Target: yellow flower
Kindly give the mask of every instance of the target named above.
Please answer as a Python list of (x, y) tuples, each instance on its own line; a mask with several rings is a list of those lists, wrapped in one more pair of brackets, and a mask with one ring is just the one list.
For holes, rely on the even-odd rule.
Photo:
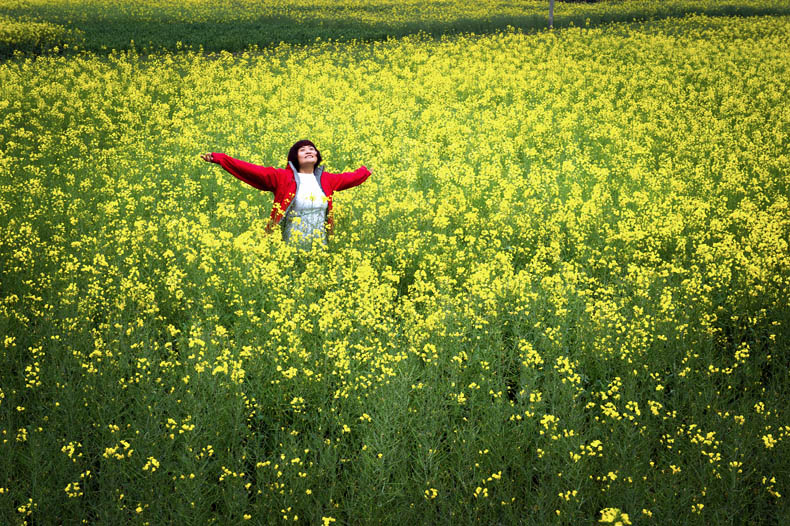
[(631, 523), (628, 514), (624, 513), (618, 508), (605, 508), (600, 511), (601, 517), (598, 523), (609, 524), (613, 524), (630, 525)]

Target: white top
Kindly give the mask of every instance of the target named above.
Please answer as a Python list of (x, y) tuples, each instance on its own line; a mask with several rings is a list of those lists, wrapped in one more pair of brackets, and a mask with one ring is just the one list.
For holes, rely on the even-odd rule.
[(325, 219), (328, 206), (326, 197), (314, 174), (299, 172), (297, 176), (298, 187), (286, 224), (286, 240), (302, 242), (309, 245), (315, 240), (325, 241)]

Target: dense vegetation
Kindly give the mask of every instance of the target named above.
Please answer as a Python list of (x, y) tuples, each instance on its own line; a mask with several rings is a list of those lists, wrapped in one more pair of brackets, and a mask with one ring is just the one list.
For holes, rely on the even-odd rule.
[[(103, 0), (2, 0), (0, 4), (0, 57), (12, 55), (15, 51), (29, 53), (70, 53), (77, 49), (98, 53), (135, 48), (141, 52), (175, 51), (188, 47), (213, 52), (223, 51), (240, 52), (253, 46), (268, 47), (284, 42), (309, 46), (319, 40), (379, 40), (422, 32), (434, 36), (463, 33), (488, 33), (506, 30), (510, 27), (526, 31), (543, 29), (547, 26), (548, 0), (479, 0), (474, 2), (409, 0), (221, 0), (209, 2), (204, 0), (140, 0), (133, 2), (111, 2)], [(790, 15), (790, 5), (784, 0), (741, 0), (726, 2), (718, 0), (629, 0), (592, 2), (556, 2), (554, 22), (556, 28), (651, 19), (680, 18), (693, 14), (716, 16)]]
[[(559, 20), (640, 18), (634, 21), (535, 32), (497, 26), (510, 4), (493, 4), (485, 17), (463, 2), (381, 3), (381, 14), (361, 2), (342, 1), (334, 12), (367, 23), (352, 42), (326, 42), (322, 25), (304, 22), (305, 40), (247, 50), (248, 37), (197, 31), (207, 19), (230, 26), (252, 14), (252, 3), (170, 2), (74, 4), (45, 1), (1, 3), (5, 17), (79, 42), (76, 54), (43, 45), (0, 64), (0, 524), (306, 523), (311, 524), (668, 524), (783, 524), (787, 522), (790, 304), (789, 69), (790, 19), (776, 2), (755, 18), (709, 13), (661, 19), (656, 10), (715, 11), (715, 3), (604, 3), (558, 7)], [(335, 197), (337, 233), (326, 250), (301, 253), (264, 231), (272, 199), (197, 158), (202, 151), (220, 151), (257, 164), (283, 166), (288, 146), (303, 136), (316, 141), (331, 172), (369, 166), (370, 180)], [(476, 26), (452, 26), (465, 8), (486, 34), (403, 36), (414, 28), (465, 30)], [(161, 27), (147, 24), (155, 16), (184, 20), (182, 42), (222, 52), (179, 49)], [(91, 24), (114, 11), (132, 20), (102, 37)], [(304, 4), (291, 16), (344, 18)], [(152, 42), (148, 52), (129, 46), (130, 34)], [(720, 10), (757, 10), (755, 2), (739, 1)], [(362, 40), (393, 30), (399, 38)], [(397, 10), (396, 26), (381, 21)]]

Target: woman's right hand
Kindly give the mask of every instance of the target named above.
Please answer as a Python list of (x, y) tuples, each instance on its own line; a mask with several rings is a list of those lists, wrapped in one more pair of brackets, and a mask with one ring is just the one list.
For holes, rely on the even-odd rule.
[(214, 161), (212, 153), (205, 153), (200, 156), (204, 161), (209, 162), (214, 162)]

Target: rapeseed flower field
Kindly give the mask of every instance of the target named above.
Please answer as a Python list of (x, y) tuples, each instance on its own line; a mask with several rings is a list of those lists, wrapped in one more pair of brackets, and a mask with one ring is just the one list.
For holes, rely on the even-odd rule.
[[(790, 15), (745, 16), (690, 15), (527, 32), (517, 28), (439, 37), (421, 33), (377, 40), (319, 41), (211, 53), (187, 47), (144, 52), (136, 48), (19, 54), (0, 63), (0, 523), (7, 524), (305, 523), (310, 524), (778, 524), (788, 517), (790, 258), (790, 90)], [(330, 171), (351, 171), (363, 163), (374, 173), (363, 185), (335, 195), (335, 231), (326, 248), (303, 253), (265, 231), (273, 199), (198, 158), (212, 150), (262, 165), (283, 167), (289, 146), (302, 137), (316, 142)], [(66, 20), (34, 21), (48, 36), (85, 34)], [(199, 19), (208, 4), (158, 1), (139, 5), (195, 11)], [(395, 2), (410, 20), (442, 9)], [(622, 4), (602, 3), (589, 9), (618, 12)]]
[[(492, 32), (508, 25), (525, 30), (547, 27), (548, 0), (477, 0), (473, 2), (427, 0), (151, 0), (110, 2), (105, 0), (2, 0), (0, 4), (0, 57), (17, 51), (60, 52), (77, 49), (103, 53), (111, 49), (173, 50), (181, 46), (210, 51), (244, 51), (251, 45), (268, 46), (280, 43), (311, 44), (318, 40), (384, 39), (421, 32), (437, 36), (455, 33)], [(689, 14), (752, 16), (761, 15), (790, 15), (790, 5), (784, 0), (741, 0), (726, 2), (719, 0), (653, 0), (583, 1), (567, 2), (559, 0), (555, 4), (554, 27), (564, 27), (653, 18), (682, 17)]]

